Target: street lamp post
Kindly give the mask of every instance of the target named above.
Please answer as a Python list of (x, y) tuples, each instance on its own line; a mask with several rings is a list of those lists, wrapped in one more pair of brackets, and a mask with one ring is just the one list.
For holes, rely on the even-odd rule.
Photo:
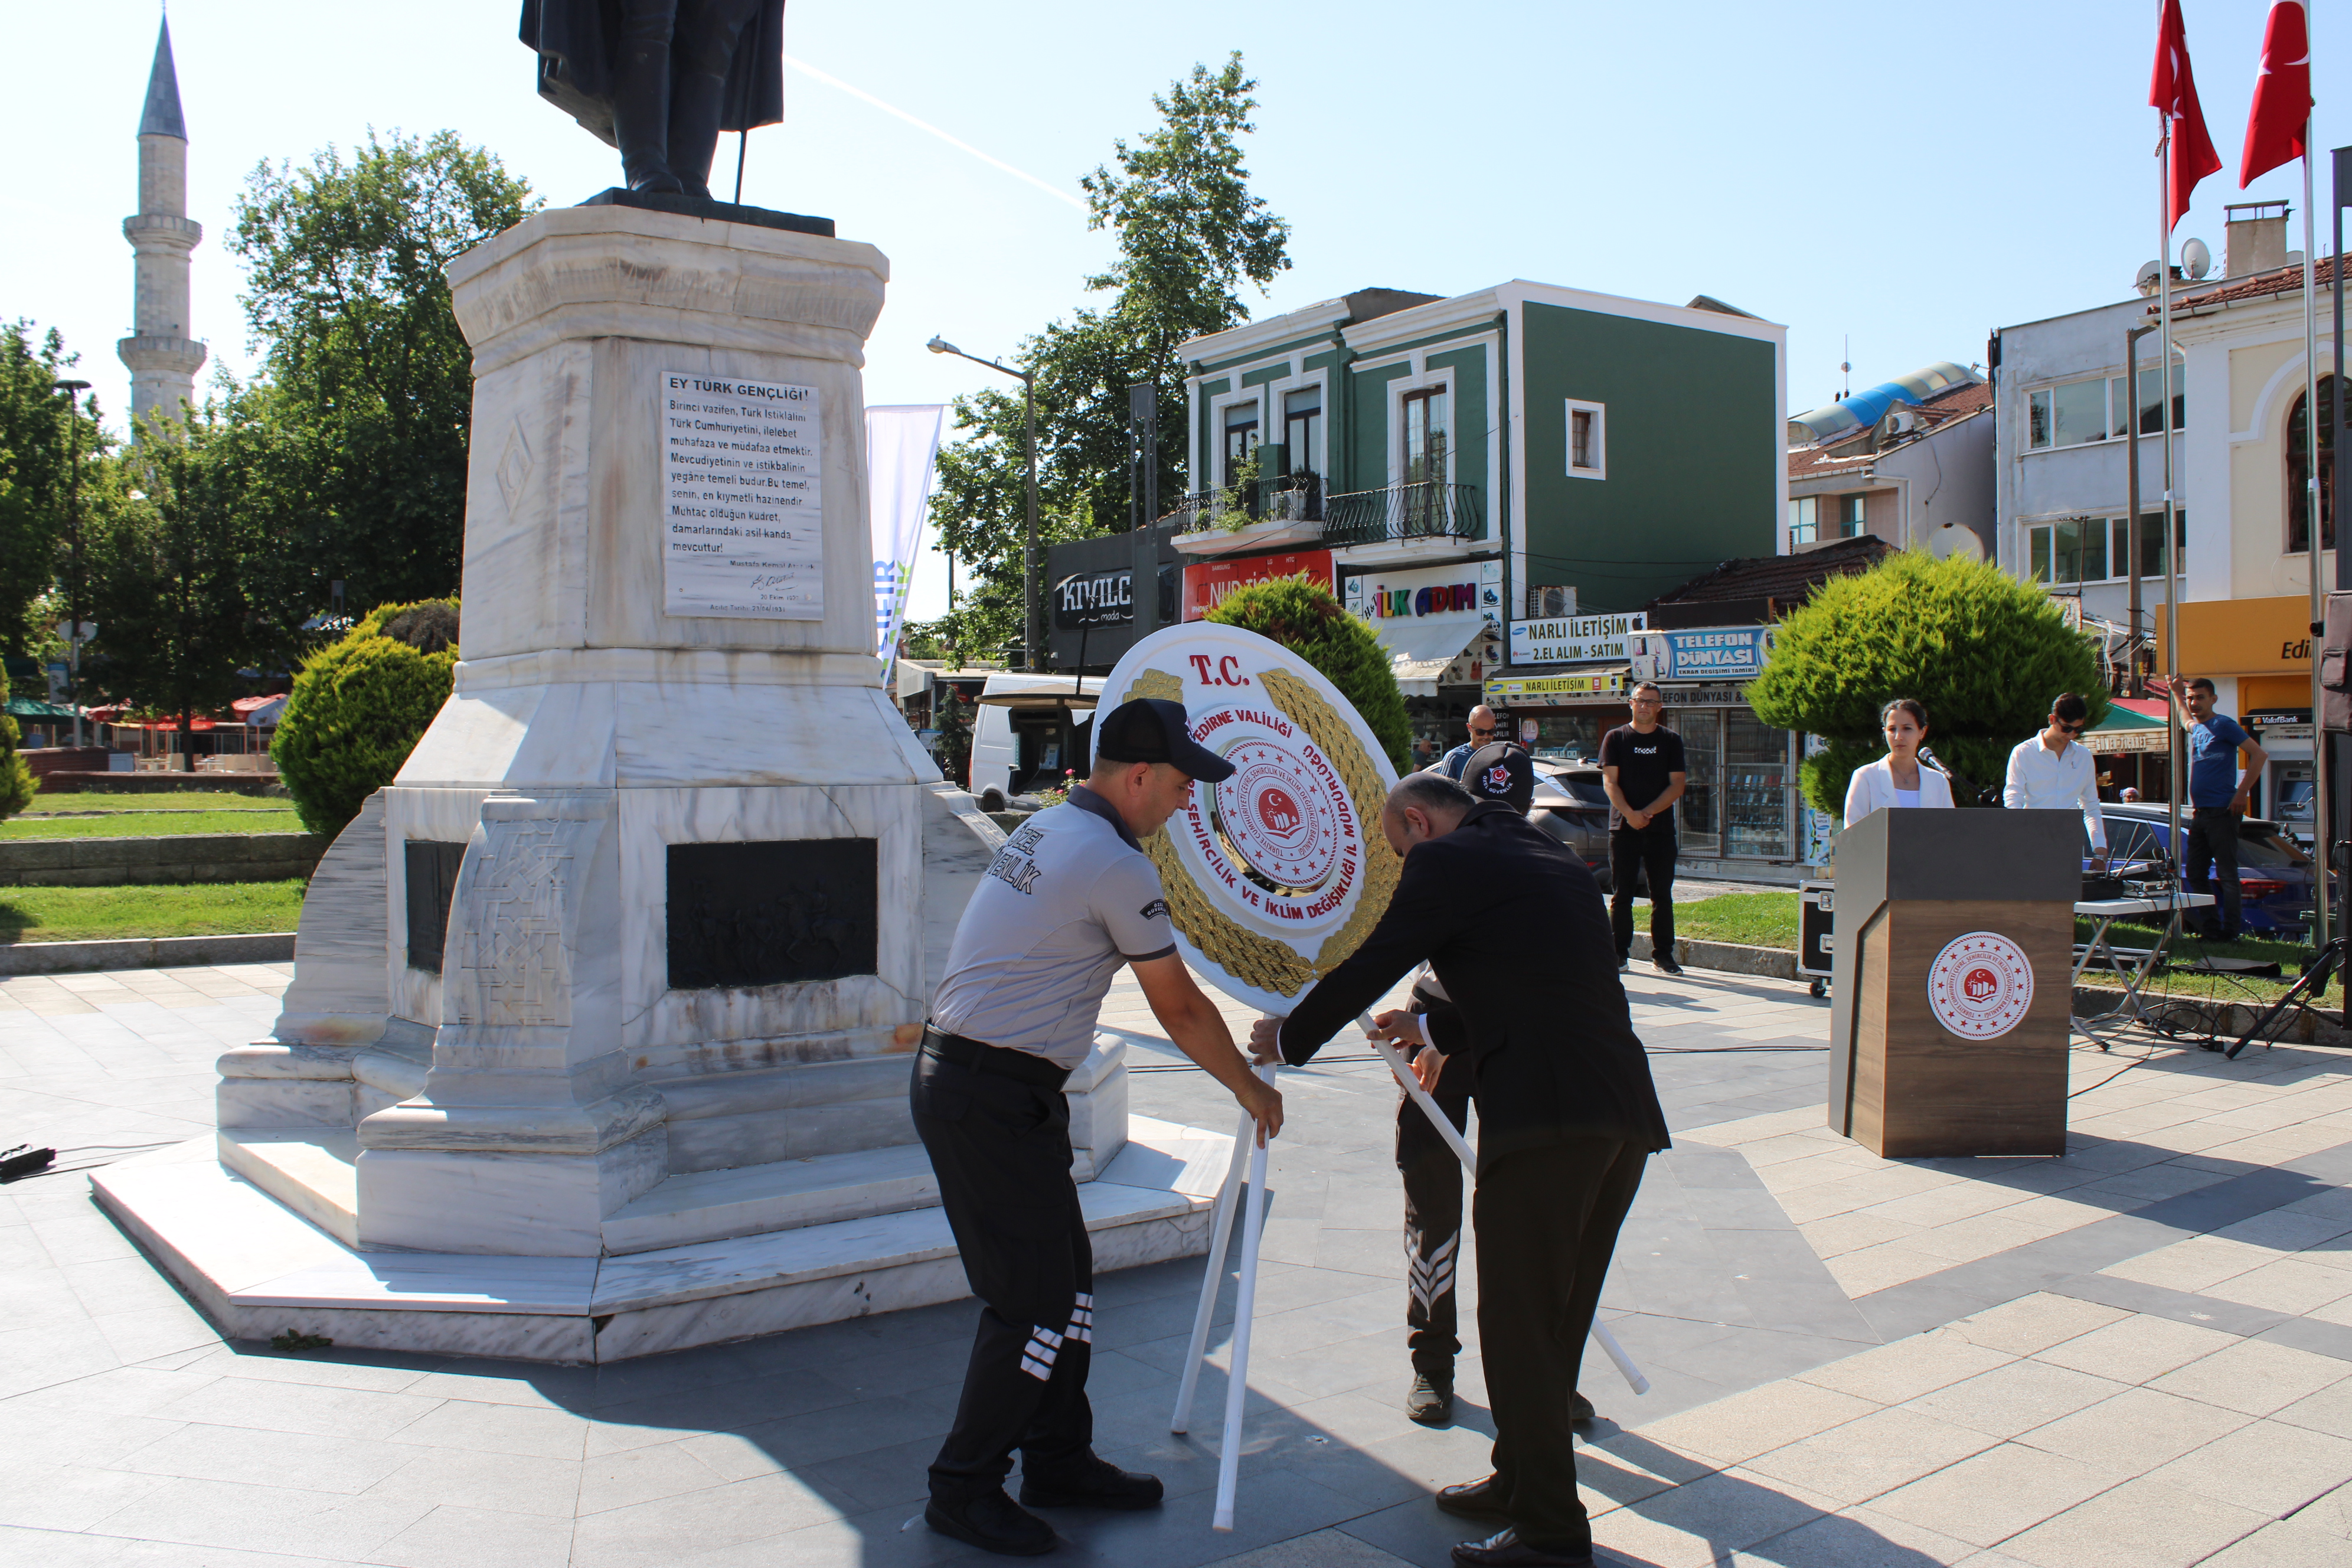
[(68, 697), (74, 708), (74, 747), (79, 749), (83, 742), (82, 720), (79, 677), (79, 649), (81, 639), (82, 552), (79, 523), (79, 424), (74, 400), (92, 384), (79, 380), (56, 381), (53, 390), (65, 393), (69, 435), (69, 458), (68, 489), (68, 525), (69, 553), (68, 591)]
[(1024, 623), (1023, 668), (1032, 669), (1041, 668), (1040, 635), (1035, 579), (1035, 564), (1038, 504), (1034, 374), (963, 352), (937, 335), (926, 345), (932, 353), (957, 355), (1020, 380), (1024, 384), (1026, 423), (1026, 509), (1023, 558)]

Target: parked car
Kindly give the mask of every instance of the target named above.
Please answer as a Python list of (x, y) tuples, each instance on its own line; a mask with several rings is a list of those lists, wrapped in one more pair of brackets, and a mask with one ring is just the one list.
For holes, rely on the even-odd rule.
[[(2312, 920), (2317, 868), (2313, 858), (2279, 822), (2249, 816), (2241, 820), (2239, 859), (2244, 930), (2277, 941), (2306, 940)], [(2161, 875), (2168, 859), (2169, 816), (2166, 805), (2103, 804), (2113, 870), (2127, 879)], [(2331, 910), (2342, 909), (2342, 887), (2331, 885)], [(2090, 868), (2087, 831), (2084, 837), (2084, 866)]]
[(1610, 807), (1599, 766), (1563, 763), (1538, 757), (1534, 763), (1537, 778), (1529, 816), (1534, 824), (1580, 857), (1606, 893), (1611, 890), (1609, 837)]

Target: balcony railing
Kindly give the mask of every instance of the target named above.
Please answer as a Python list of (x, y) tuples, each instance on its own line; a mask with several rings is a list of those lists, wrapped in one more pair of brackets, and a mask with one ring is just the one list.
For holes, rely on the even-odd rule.
[(1323, 543), (1335, 547), (1423, 538), (1473, 539), (1484, 532), (1479, 491), (1475, 485), (1424, 481), (1330, 496), (1324, 500)]
[(1158, 521), (1177, 523), (1179, 533), (1239, 527), (1264, 521), (1298, 522), (1322, 521), (1325, 515), (1322, 484), (1312, 475), (1280, 479), (1265, 483), (1254, 497), (1240, 486), (1191, 493), (1180, 498), (1175, 507)]

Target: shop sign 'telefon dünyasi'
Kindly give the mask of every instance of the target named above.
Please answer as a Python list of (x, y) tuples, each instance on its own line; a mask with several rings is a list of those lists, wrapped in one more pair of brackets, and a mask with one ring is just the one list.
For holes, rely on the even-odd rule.
[(1635, 679), (1667, 680), (1715, 679), (1727, 680), (1750, 679), (1759, 674), (1769, 651), (1770, 627), (1751, 626), (1743, 626), (1641, 632), (1629, 637), (1631, 669)]

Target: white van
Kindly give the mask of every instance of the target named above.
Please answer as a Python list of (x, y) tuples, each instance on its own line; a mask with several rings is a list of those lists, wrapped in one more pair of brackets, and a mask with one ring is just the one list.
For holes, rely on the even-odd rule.
[(1088, 723), (1104, 679), (1029, 672), (998, 672), (989, 676), (978, 702), (970, 756), (970, 792), (983, 798), (993, 789), (998, 802), (982, 801), (984, 810), (1025, 791), (1061, 783), (1066, 769), (1087, 773), (1091, 760), (1080, 754), (1091, 731)]

